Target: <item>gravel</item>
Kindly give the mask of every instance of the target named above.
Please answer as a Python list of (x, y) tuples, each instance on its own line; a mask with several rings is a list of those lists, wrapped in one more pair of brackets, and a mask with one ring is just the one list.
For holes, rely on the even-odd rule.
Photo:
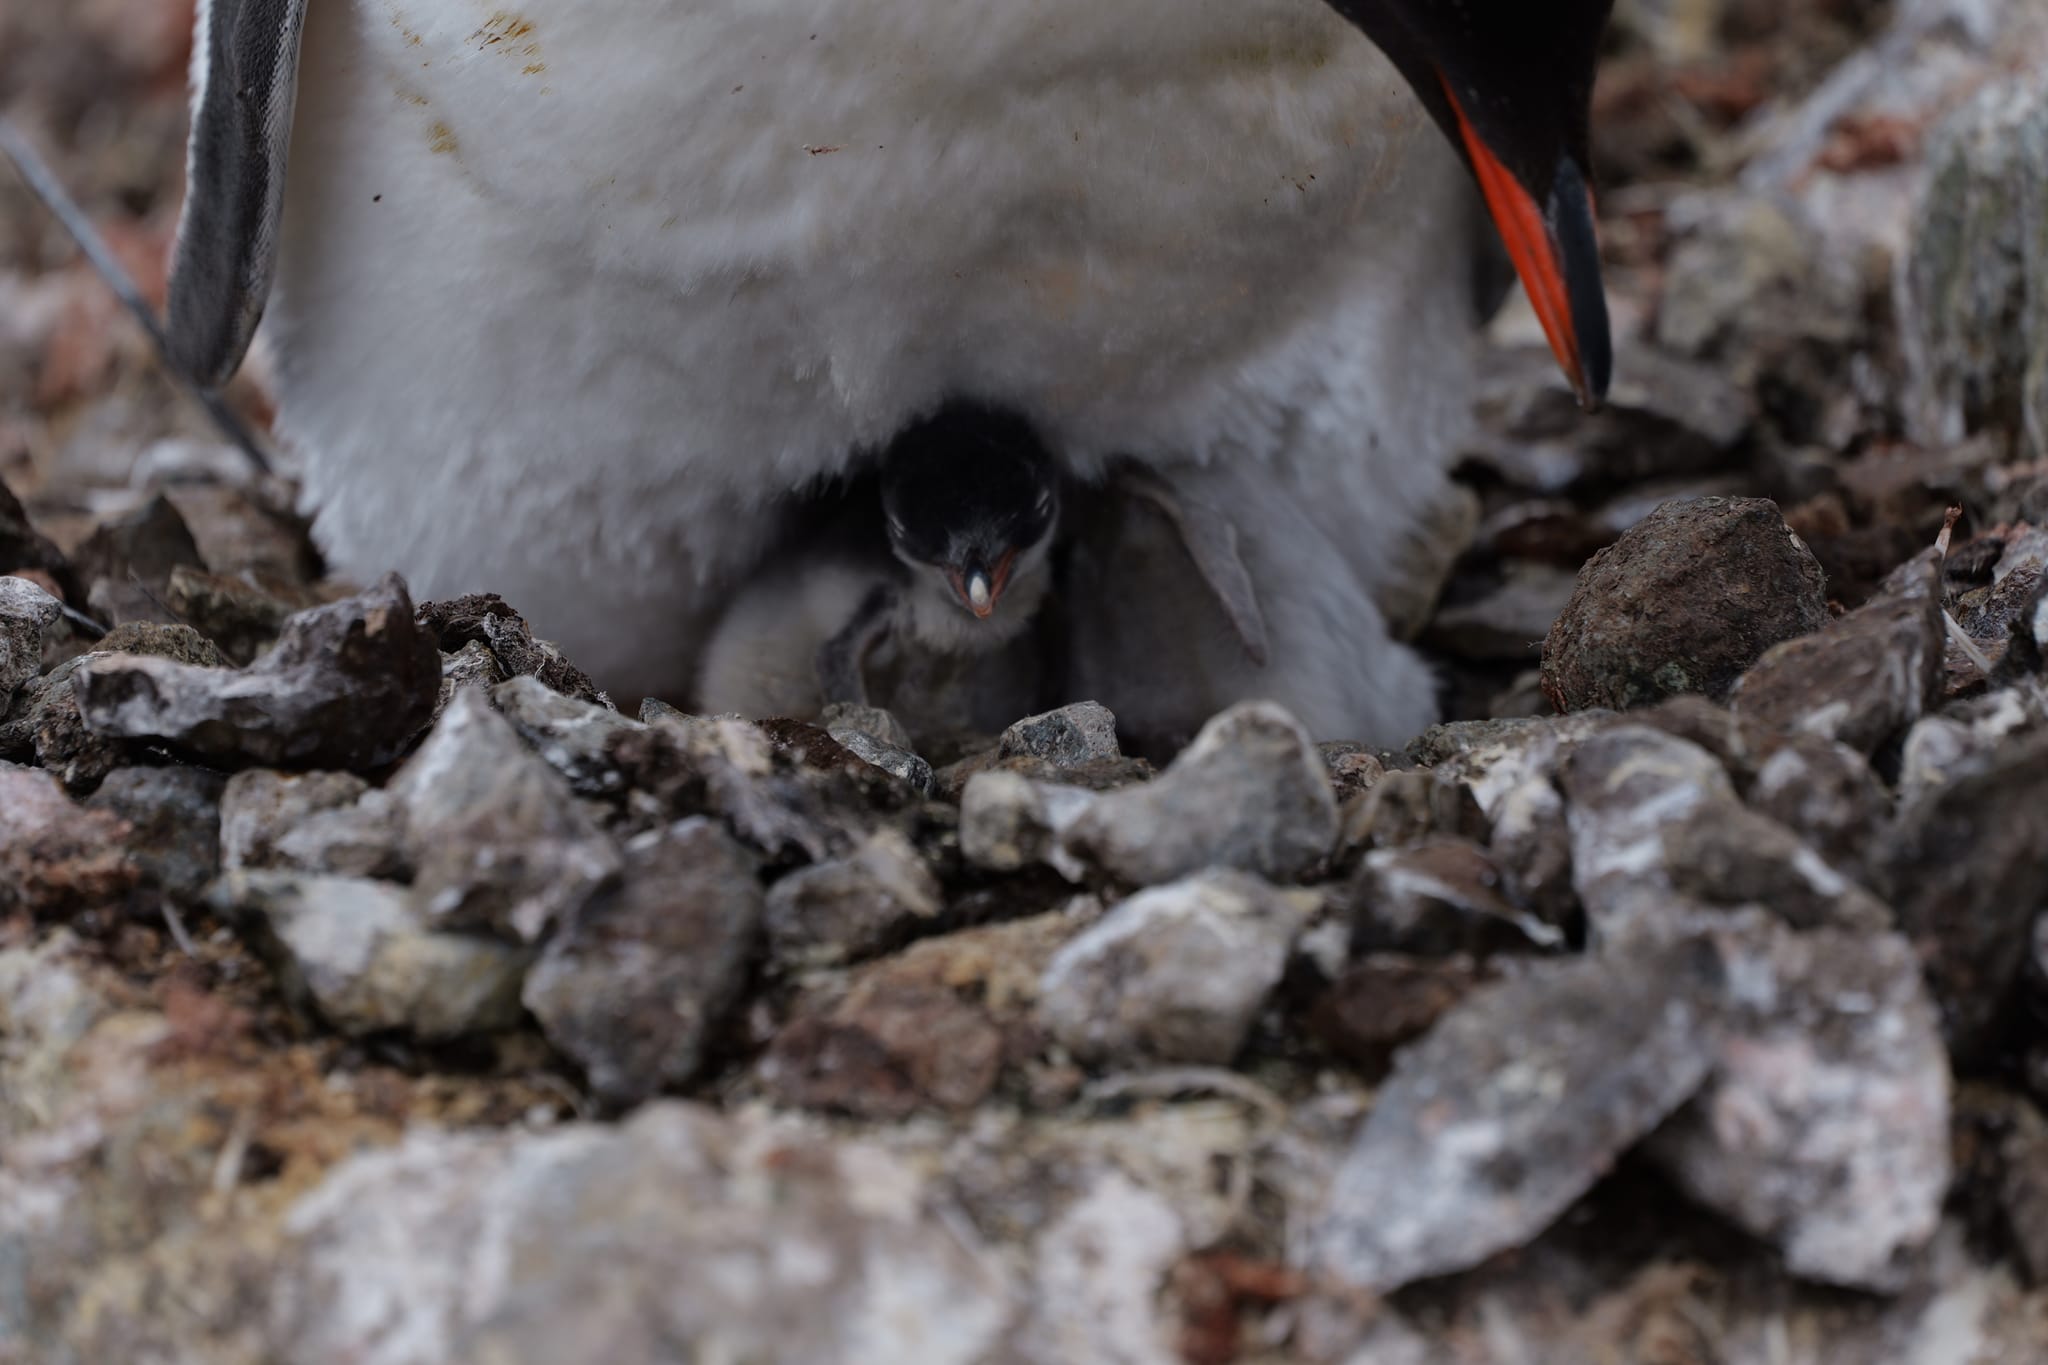
[[(23, 496), (0, 495), (0, 1357), (52, 1361), (770, 1360), (1323, 1362), (2048, 1359), (2048, 815), (2048, 477), (2042, 473), (2040, 141), (2048, 14), (2019, 0), (1913, 0), (1871, 35), (1868, 6), (1624, 6), (1596, 120), (1618, 372), (1608, 408), (1581, 414), (1519, 303), (1494, 323), (1459, 492), (1420, 545), (1356, 546), (1418, 561), (1384, 608), (1438, 669), (1447, 720), (1388, 750), (1308, 731), (1271, 703), (1174, 720), (1193, 743), (1129, 758), (1106, 706), (1034, 691), (969, 725), (955, 703), (756, 721), (693, 714), (686, 696), (612, 699), (501, 597), (413, 603), (404, 584), (325, 579), (287, 483), (176, 445), (91, 479), (189, 420), (20, 193), (0, 192), (0, 468)], [(103, 216), (154, 258), (175, 201), (185, 40), (125, 2), (0, 8), (0, 37), (35, 87), (94, 78), (52, 107)], [(100, 118), (104, 91), (164, 91), (154, 105)]]

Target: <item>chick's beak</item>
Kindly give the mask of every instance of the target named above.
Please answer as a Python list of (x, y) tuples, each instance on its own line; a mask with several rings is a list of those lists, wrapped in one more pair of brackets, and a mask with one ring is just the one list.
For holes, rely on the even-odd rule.
[(978, 619), (986, 619), (993, 614), (1006, 586), (1015, 556), (1014, 550), (1002, 554), (991, 569), (978, 556), (972, 557), (963, 565), (948, 572), (951, 582), (963, 605)]

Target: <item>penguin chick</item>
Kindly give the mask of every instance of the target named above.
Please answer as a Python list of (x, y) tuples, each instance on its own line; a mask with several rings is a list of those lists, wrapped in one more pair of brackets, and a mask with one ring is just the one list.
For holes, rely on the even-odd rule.
[(904, 430), (875, 461), (874, 476), (799, 508), (781, 545), (732, 603), (708, 642), (697, 702), (711, 712), (812, 716), (832, 702), (867, 702), (866, 662), (886, 640), (898, 655), (967, 656), (990, 653), (1012, 642), (1031, 625), (1049, 585), (1048, 555), (1060, 517), (1059, 471), (1030, 424), (1011, 413), (957, 401)]

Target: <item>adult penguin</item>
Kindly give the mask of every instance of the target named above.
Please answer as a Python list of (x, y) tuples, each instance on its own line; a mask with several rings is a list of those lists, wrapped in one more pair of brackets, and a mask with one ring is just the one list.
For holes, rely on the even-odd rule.
[(1411, 537), (1445, 490), (1444, 464), (1466, 424), (1474, 363), (1475, 180), (1569, 378), (1590, 403), (1607, 383), (1608, 345), (1587, 181), (1587, 112), (1596, 44), (1612, 0), (813, 0), (712, 0), (672, 7), (606, 0), (232, 0), (202, 0), (186, 208), (173, 267), (169, 327), (177, 360), (204, 383), (234, 371), (268, 302), (284, 438), (302, 452), (319, 541), (342, 570), (402, 569), (420, 595), (499, 590), (616, 692), (676, 692), (720, 602), (754, 568), (777, 524), (769, 507), (956, 396), (1018, 410), (1080, 474), (1115, 456), (1151, 463), (1240, 518), (1243, 555), (1267, 616), (1270, 662), (1247, 686), (1292, 705), (1317, 734), (1397, 741), (1431, 718), (1431, 683), (1418, 658), (1390, 640), (1376, 599), (1403, 574)]

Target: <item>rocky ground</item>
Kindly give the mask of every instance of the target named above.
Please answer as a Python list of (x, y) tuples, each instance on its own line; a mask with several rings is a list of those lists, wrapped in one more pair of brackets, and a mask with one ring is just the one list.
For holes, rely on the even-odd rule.
[[(0, 176), (0, 607), (0, 1362), (848, 1360), (1107, 1362), (2024, 1362), (2048, 1350), (2048, 647), (2048, 10), (2033, 0), (1642, 0), (1624, 5), (1600, 97), (1603, 206), (1621, 365), (1610, 410), (1579, 416), (1524, 311), (1498, 322), (1482, 431), (1464, 463), (1468, 542), (1419, 638), (1444, 665), (1453, 722), (1386, 752), (1309, 734), (1270, 706), (1232, 710), (1162, 771), (1120, 753), (1113, 716), (1088, 705), (1022, 721), (979, 752), (935, 770), (883, 712), (837, 712), (824, 728), (617, 710), (502, 600), (414, 603), (399, 580), (347, 585), (324, 576), (281, 477), (261, 476), (159, 377), (145, 344), (21, 188)], [(159, 0), (16, 0), (0, 13), (0, 105), (38, 135), (157, 298), (176, 185), (185, 12)], [(262, 425), (260, 362), (229, 397)]]

